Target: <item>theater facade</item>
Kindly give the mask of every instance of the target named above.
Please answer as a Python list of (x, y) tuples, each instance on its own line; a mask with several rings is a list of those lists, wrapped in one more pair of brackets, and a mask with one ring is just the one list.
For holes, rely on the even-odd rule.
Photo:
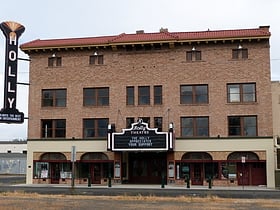
[(274, 141), (273, 136), (269, 44), (270, 34), (268, 25), (259, 28), (245, 29), (187, 32), (170, 32), (166, 28), (154, 33), (146, 33), (142, 29), (132, 34), (123, 33), (119, 35), (63, 39), (35, 40), (22, 44), (21, 48), (30, 58), (29, 121), (28, 126), (27, 183), (68, 184), (72, 181), (76, 184), (89, 184), (106, 185), (110, 181), (114, 184), (152, 184), (185, 185), (188, 178), (191, 185), (207, 185), (210, 178), (215, 186), (235, 186), (242, 185), (275, 187)]

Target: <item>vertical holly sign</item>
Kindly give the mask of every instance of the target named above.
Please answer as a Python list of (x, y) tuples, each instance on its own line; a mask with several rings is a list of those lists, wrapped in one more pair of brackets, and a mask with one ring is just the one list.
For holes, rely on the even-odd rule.
[(5, 67), (4, 88), (4, 107), (0, 111), (0, 122), (9, 123), (23, 123), (24, 119), (24, 114), (16, 109), (17, 85), (17, 70), (18, 48), (18, 39), (25, 30), (24, 26), (18, 23), (10, 21), (0, 23), (0, 27), (6, 39)]

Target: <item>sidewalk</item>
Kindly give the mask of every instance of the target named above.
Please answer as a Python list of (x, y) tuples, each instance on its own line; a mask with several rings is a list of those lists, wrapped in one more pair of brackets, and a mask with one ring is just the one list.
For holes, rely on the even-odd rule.
[[(78, 184), (73, 187), (75, 188), (102, 188), (106, 189), (106, 188), (127, 189), (177, 189), (189, 189), (184, 185), (164, 185), (164, 188), (160, 185), (147, 185), (127, 184), (112, 184), (111, 188), (106, 185), (93, 185), (93, 184), (89, 187), (88, 185), (82, 184)], [(280, 190), (278, 189), (268, 188), (265, 186), (214, 186), (210, 189), (206, 186), (200, 186), (194, 185), (189, 187), (190, 190), (220, 190), (240, 190), (265, 191), (269, 191)], [(27, 187), (32, 187), (36, 188), (45, 187), (54, 188), (52, 187), (63, 188), (72, 188), (72, 186), (70, 185), (56, 184), (17, 184), (12, 186)]]

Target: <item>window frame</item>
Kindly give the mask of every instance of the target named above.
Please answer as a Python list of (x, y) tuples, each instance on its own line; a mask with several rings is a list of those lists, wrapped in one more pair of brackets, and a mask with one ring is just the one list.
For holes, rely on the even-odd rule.
[(127, 117), (126, 120), (126, 128), (131, 128), (132, 122), (133, 124), (135, 122), (135, 118), (133, 117)]
[[(85, 139), (98, 138), (102, 138), (107, 136), (107, 129), (109, 122), (109, 118), (84, 118), (83, 121), (83, 138)], [(94, 124), (93, 125), (92, 127), (86, 127), (86, 122)], [(93, 136), (89, 135), (87, 135), (88, 131), (90, 131), (91, 130), (93, 134)], [(101, 124), (105, 123), (106, 124), (105, 126), (101, 125)], [(101, 130), (103, 134), (101, 135), (100, 136)], [(106, 122), (101, 122), (104, 121)]]
[(155, 85), (153, 89), (154, 89), (154, 105), (161, 105), (163, 104), (162, 100), (163, 96), (162, 89), (162, 85)]
[[(66, 107), (67, 105), (67, 89), (61, 88), (63, 89), (42, 89), (41, 94), (41, 107)], [(58, 92), (60, 92), (63, 91), (64, 93), (64, 97), (58, 97)], [(44, 97), (47, 92), (49, 92), (51, 97), (47, 98)], [(63, 105), (58, 105), (61, 104)]]
[[(258, 119), (256, 115), (247, 115), (245, 116), (228, 116), (228, 136), (238, 136), (245, 137), (249, 136), (250, 137), (254, 137), (258, 136)], [(248, 128), (254, 128), (255, 131), (253, 135), (246, 135), (245, 133), (245, 129)], [(249, 124), (247, 126), (245, 120), (249, 120), (249, 118), (255, 118), (254, 124), (255, 126)], [(238, 119), (239, 117), (239, 124), (234, 124), (229, 122), (232, 120), (234, 120), (234, 118)], [(235, 130), (236, 133), (239, 129), (239, 133), (237, 134), (232, 134), (234, 130)], [(251, 126), (248, 126), (249, 125)]]
[(202, 52), (199, 50), (190, 50), (192, 51), (187, 51), (186, 54), (186, 60), (189, 62), (197, 61), (201, 61), (202, 59)]
[[(193, 117), (189, 116), (191, 117), (181, 117), (180, 120), (180, 127), (181, 137), (188, 138), (208, 138), (210, 134), (209, 133), (209, 116), (199, 116)], [(203, 126), (198, 124), (199, 122), (199, 120), (207, 120), (207, 126)], [(200, 135), (201, 131), (198, 130), (200, 129), (206, 129), (206, 135)], [(187, 120), (189, 119), (191, 120), (191, 124), (190, 126), (186, 126), (184, 125), (189, 123), (187, 122), (183, 122), (183, 120)], [(190, 133), (191, 131), (191, 135), (186, 135), (183, 133)], [(185, 129), (190, 130), (186, 132)], [(205, 132), (204, 130), (203, 132)]]
[(126, 89), (126, 105), (130, 105), (131, 106), (135, 105), (135, 90), (134, 86), (127, 86)]
[[(230, 103), (256, 103), (257, 101), (256, 87), (256, 83), (228, 83), (227, 86), (227, 102)], [(253, 86), (249, 88), (252, 89), (253, 87), (253, 91), (250, 92), (246, 91), (246, 86), (250, 86), (248, 85)], [(254, 100), (246, 100), (246, 96), (253, 99)], [(236, 92), (232, 92), (234, 89), (234, 87)]]
[(149, 105), (151, 104), (150, 100), (151, 102), (150, 97), (150, 86), (138, 86), (138, 105)]
[(62, 65), (62, 57), (52, 56), (50, 57), (48, 57), (48, 67), (61, 67)]
[[(83, 88), (83, 106), (89, 107), (91, 106), (100, 107), (109, 106), (110, 102), (110, 91), (109, 87), (95, 87), (91, 88)], [(101, 93), (103, 92), (104, 90), (107, 94), (102, 95)], [(91, 91), (91, 93), (86, 93), (86, 91)], [(88, 94), (90, 95), (87, 95)]]
[(163, 117), (154, 117), (154, 128), (158, 128), (158, 130), (156, 131), (161, 132), (163, 131)]
[(232, 59), (235, 60), (240, 60), (244, 59), (242, 60), (248, 59), (248, 54), (249, 56), (248, 49), (246, 48), (239, 48), (241, 49), (237, 48), (239, 49), (232, 49)]
[[(65, 138), (66, 136), (66, 119), (41, 119), (41, 138)], [(61, 127), (57, 124), (59, 123), (63, 123), (65, 125)], [(63, 135), (57, 133), (59, 132), (63, 132)], [(49, 125), (51, 126), (48, 127), (48, 125)], [(47, 128), (47, 132), (46, 129), (46, 127)], [(47, 127), (46, 126), (47, 124)]]
[[(197, 85), (180, 85), (180, 104), (184, 105), (207, 104), (209, 103), (209, 91), (208, 84), (201, 84)], [(197, 88), (201, 87), (206, 88), (206, 94), (196, 94), (199, 93), (197, 89)], [(184, 91), (187, 93), (183, 94), (184, 93), (182, 89), (185, 88), (189, 88), (187, 87), (191, 88), (191, 94), (188, 94), (188, 91)], [(206, 96), (206, 100), (203, 100), (203, 102), (200, 102), (198, 99), (199, 96)], [(191, 99), (191, 100), (188, 99), (192, 98)], [(185, 101), (187, 102), (184, 102)], [(191, 102), (188, 102), (189, 101)]]
[(89, 58), (89, 64), (92, 65), (103, 65), (104, 63), (104, 58), (103, 54), (99, 54), (97, 55), (90, 55)]

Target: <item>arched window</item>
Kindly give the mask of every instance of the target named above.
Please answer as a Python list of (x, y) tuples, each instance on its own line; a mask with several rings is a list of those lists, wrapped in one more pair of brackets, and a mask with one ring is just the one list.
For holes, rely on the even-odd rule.
[(259, 160), (259, 159), (258, 155), (253, 152), (234, 152), (229, 154), (227, 159), (230, 160), (240, 160), (241, 162), (242, 157), (245, 157), (247, 161), (248, 160)]
[(81, 160), (109, 160), (108, 156), (105, 154), (101, 152), (97, 152), (93, 153), (85, 153), (81, 158)]
[(61, 153), (53, 152), (48, 152), (50, 153), (45, 153), (41, 155), (40, 160), (67, 160), (65, 155)]
[(209, 154), (205, 152), (187, 152), (189, 153), (185, 153), (182, 157), (182, 160), (212, 160), (212, 156)]

